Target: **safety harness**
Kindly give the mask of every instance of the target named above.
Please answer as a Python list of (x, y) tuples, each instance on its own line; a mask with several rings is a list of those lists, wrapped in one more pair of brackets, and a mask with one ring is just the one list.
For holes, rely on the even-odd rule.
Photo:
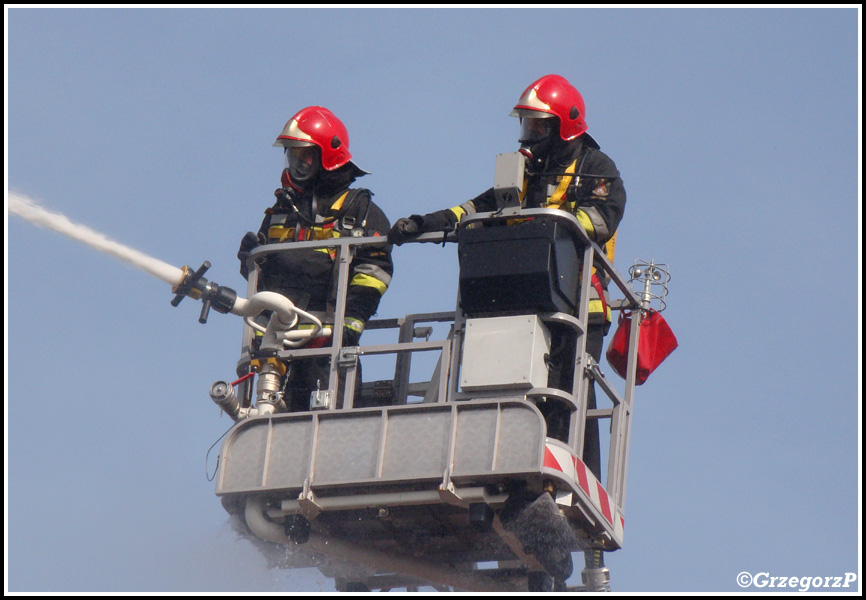
[[(566, 202), (567, 191), (573, 180), (575, 186), (579, 185), (582, 167), (587, 155), (585, 153), (581, 160), (580, 169), (577, 168), (577, 158), (570, 164), (558, 178), (558, 185), (546, 203), (542, 204), (541, 208), (550, 208), (564, 210), (574, 215), (585, 229), (592, 230), (592, 224), (583, 212), (578, 210), (575, 201)], [(599, 312), (603, 314), (605, 320), (609, 321), (611, 317), (606, 300), (603, 286), (595, 268), (593, 268), (591, 283), (598, 296), (601, 310), (597, 311), (590, 310), (590, 312)], [(616, 232), (607, 242), (602, 249), (610, 261), (614, 261), (616, 241)], [(525, 178), (522, 190), (519, 197), (522, 204), (524, 200), (528, 185), (528, 178)]]

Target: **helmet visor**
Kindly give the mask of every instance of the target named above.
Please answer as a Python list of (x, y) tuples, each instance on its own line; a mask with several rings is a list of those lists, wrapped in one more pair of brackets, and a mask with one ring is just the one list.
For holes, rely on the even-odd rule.
[(555, 121), (550, 114), (542, 118), (534, 117), (521, 117), (520, 122), (521, 127), (519, 141), (522, 145), (536, 142), (547, 139), (552, 133)]

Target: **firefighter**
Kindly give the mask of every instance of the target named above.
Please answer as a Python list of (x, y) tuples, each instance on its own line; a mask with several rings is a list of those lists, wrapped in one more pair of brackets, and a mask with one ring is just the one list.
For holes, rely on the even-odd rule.
[[(285, 163), (281, 178), (282, 186), (275, 191), (276, 202), (265, 210), (265, 216), (257, 233), (249, 232), (242, 238), (238, 255), (242, 277), (248, 278), (247, 258), (255, 247), (266, 244), (328, 239), (346, 236), (386, 236), (391, 223), (367, 189), (350, 187), (357, 178), (367, 174), (352, 161), (347, 128), (330, 110), (316, 105), (299, 110), (286, 124), (273, 145), (284, 149)], [(322, 318), (323, 323), (333, 324), (338, 267), (335, 263), (335, 249), (321, 248), (267, 255), (257, 262), (259, 268), (258, 291), (272, 291), (285, 295), (299, 308)], [(382, 296), (388, 288), (393, 270), (389, 246), (358, 246), (350, 270), (343, 326), (343, 346), (357, 346), (366, 323), (376, 311)], [(310, 393), (318, 389), (327, 389), (329, 365), (328, 357), (293, 362), (290, 368), (285, 400), (290, 411), (309, 410)], [(360, 370), (359, 366), (355, 399), (359, 398)], [(325, 344), (325, 340), (313, 340), (307, 347)]]
[[(609, 258), (613, 258), (616, 231), (624, 212), (626, 195), (622, 180), (613, 161), (601, 151), (599, 145), (587, 132), (584, 101), (580, 93), (564, 78), (558, 75), (545, 75), (525, 89), (510, 115), (520, 119), (520, 153), (526, 157), (524, 188), (521, 194), (521, 206), (525, 208), (555, 208), (571, 212), (582, 225), (591, 239), (604, 249)], [(414, 215), (397, 220), (389, 234), (390, 242), (399, 245), (423, 233), (452, 230), (463, 215), (497, 210), (493, 188), (458, 206), (424, 215)], [(605, 277), (594, 277), (590, 298), (589, 330), (587, 337), (587, 351), (599, 362), (604, 338), (610, 326), (611, 314), (607, 305)], [(601, 476), (597, 420), (589, 420), (586, 427), (583, 460), (597, 476)], [(546, 414), (550, 437), (566, 438), (568, 420), (563, 406), (539, 405)], [(560, 357), (559, 365), (566, 365), (573, 356), (574, 340), (564, 332), (556, 332)], [(550, 387), (571, 389), (569, 368), (553, 368)], [(591, 383), (587, 406), (591, 410), (596, 406), (594, 388)], [(569, 344), (573, 355), (567, 356)]]

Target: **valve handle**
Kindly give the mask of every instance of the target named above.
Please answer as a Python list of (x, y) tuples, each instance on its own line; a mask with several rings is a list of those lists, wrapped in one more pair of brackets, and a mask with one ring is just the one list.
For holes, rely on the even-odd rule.
[(208, 316), (211, 305), (211, 296), (209, 295), (203, 298), (202, 303), (203, 304), (199, 319), (199, 323), (206, 324)]

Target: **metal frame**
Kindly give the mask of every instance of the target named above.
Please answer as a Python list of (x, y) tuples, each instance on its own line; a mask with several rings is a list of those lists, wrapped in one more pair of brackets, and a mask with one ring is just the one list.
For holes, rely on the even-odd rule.
[[(266, 418), (272, 423), (310, 420), (316, 432), (322, 419), (341, 418), (357, 414), (377, 415), (386, 425), (392, 417), (434, 405), (452, 405), (451, 457), (459, 415), (455, 408), (517, 402), (534, 409), (534, 399), (551, 396), (570, 405), (572, 414), (567, 443), (546, 438), (540, 451), (541, 458), (535, 471), (518, 474), (535, 487), (553, 490), (564, 515), (588, 531), (580, 544), (587, 549), (615, 550), (621, 546), (629, 445), (635, 383), (636, 351), (643, 303), (573, 216), (560, 210), (507, 208), (496, 212), (465, 216), (458, 227), (474, 227), (484, 222), (540, 217), (558, 220), (584, 245), (580, 290), (589, 290), (593, 266), (607, 273), (624, 298), (609, 304), (615, 310), (631, 310), (632, 324), (627, 378), (621, 394), (586, 351), (589, 293), (581, 293), (576, 315), (549, 313), (539, 314), (543, 322), (562, 324), (576, 332), (577, 345), (572, 390), (537, 388), (524, 391), (461, 391), (459, 383), (466, 319), (460, 309), (460, 298), (453, 312), (410, 314), (398, 319), (370, 320), (366, 329), (397, 329), (397, 343), (359, 346), (348, 350), (342, 347), (342, 327), (334, 327), (332, 346), (315, 349), (294, 349), (277, 352), (277, 358), (284, 361), (326, 356), (330, 358), (329, 390), (337, 390), (341, 371), (346, 384), (340, 409), (334, 392), (325, 411), (251, 418), (248, 422)], [(333, 482), (318, 489), (312, 463), (309, 475), (301, 489), (290, 488), (276, 498), (267, 486), (231, 492), (217, 487), (229, 507), (237, 497), (262, 498), (262, 494), (279, 499), (279, 508), (267, 509), (263, 518), (277, 520), (291, 514), (303, 514), (311, 518), (316, 529), (319, 514), (362, 506), (411, 506), (428, 502), (467, 506), (474, 500), (502, 507), (502, 497), (477, 491), (496, 484), (498, 475), (495, 469), (452, 481), (452, 470), (446, 467), (434, 486), (424, 484), (412, 489), (413, 482), (347, 479), (342, 488)], [(350, 265), (358, 247), (387, 245), (385, 237), (359, 238), (346, 237), (323, 241), (274, 244), (254, 248), (249, 257), (249, 295), (257, 290), (255, 260), (267, 254), (325, 247), (336, 250), (338, 290), (333, 323), (342, 323), (345, 311)], [(392, 406), (379, 409), (357, 409), (352, 407), (359, 356), (396, 354)], [(603, 485), (580, 467), (586, 419), (607, 419), (611, 422), (607, 474)], [(439, 352), (439, 362), (429, 382), (410, 382), (410, 370), (414, 352)], [(415, 341), (419, 323), (451, 323), (446, 339)], [(244, 375), (250, 371), (252, 328), (245, 326), (237, 375)], [(587, 411), (586, 402), (590, 381), (611, 401), (612, 408)], [(221, 476), (232, 459), (232, 442), (249, 424), (241, 421), (224, 442), (220, 461)], [(238, 387), (242, 405), (249, 406), (253, 397), (252, 380), (247, 379)], [(454, 233), (421, 235), (417, 242), (457, 241)], [(531, 571), (539, 567), (511, 543), (513, 554)], [(384, 449), (387, 426), (383, 424), (379, 447)], [(318, 439), (314, 433), (311, 455), (316, 454)], [(403, 576), (425, 578), (424, 574), (403, 572)], [(361, 491), (366, 484), (374, 487), (367, 494)], [(410, 403), (409, 397), (420, 397), (422, 402)], [(379, 564), (387, 572), (389, 564)], [(271, 432), (266, 443), (271, 444)]]
[[(466, 227), (485, 222), (511, 220), (517, 218), (548, 217), (567, 225), (569, 229), (585, 246), (580, 290), (589, 290), (593, 265), (607, 274), (625, 298), (611, 306), (616, 310), (632, 310), (632, 317), (629, 364), (623, 395), (619, 394), (611, 381), (606, 378), (599, 366), (586, 351), (586, 336), (589, 308), (589, 293), (582, 293), (576, 316), (560, 313), (547, 313), (540, 315), (544, 322), (560, 322), (572, 327), (578, 334), (575, 370), (574, 387), (570, 393), (548, 388), (527, 391), (527, 397), (553, 396), (572, 405), (574, 411), (568, 445), (575, 456), (580, 458), (582, 454), (584, 433), (587, 418), (611, 418), (611, 439), (608, 457), (608, 470), (606, 482), (606, 492), (622, 515), (624, 507), (627, 473), (627, 462), (635, 385), (636, 353), (641, 315), (642, 302), (597, 244), (591, 241), (584, 229), (573, 215), (557, 209), (523, 209), (513, 206), (494, 213), (479, 213), (464, 218), (458, 226)], [(613, 409), (595, 409), (589, 415), (585, 404), (591, 378), (612, 403)], [(457, 389), (457, 377), (452, 377), (448, 395), (455, 400), (478, 398), (479, 394), (460, 393)], [(457, 369), (461, 357), (456, 351), (452, 358), (452, 373)], [(454, 328), (459, 332), (465, 319), (460, 319), (459, 312)]]

